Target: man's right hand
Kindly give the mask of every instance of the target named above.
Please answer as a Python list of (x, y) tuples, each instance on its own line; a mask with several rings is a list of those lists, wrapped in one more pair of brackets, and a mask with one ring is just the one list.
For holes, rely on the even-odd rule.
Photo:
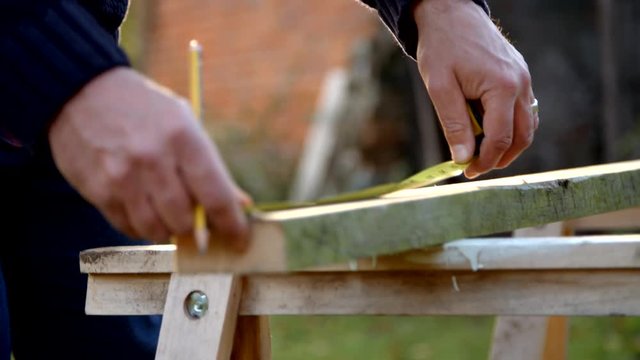
[[(454, 161), (464, 163), (473, 160), (464, 173), (472, 178), (496, 168), (504, 168), (517, 158), (532, 142), (539, 120), (537, 113), (532, 110), (531, 105), (535, 99), (531, 85), (531, 79), (527, 64), (522, 56), (508, 41), (479, 6), (468, 0), (424, 0), (415, 3), (414, 16), (418, 30), (417, 62), (422, 76), (438, 114)], [(477, 158), (473, 158), (475, 141), (466, 105), (466, 99), (481, 101), (484, 111), (484, 135)]]
[(248, 226), (241, 204), (247, 200), (231, 179), (215, 146), (198, 123), (187, 102), (132, 70), (127, 68), (115, 68), (94, 79), (66, 104), (50, 128), (49, 138), (54, 159), (63, 176), (118, 229), (132, 237), (163, 241), (173, 235), (185, 235), (193, 231), (193, 210), (196, 203), (205, 207), (213, 231), (229, 239), (232, 246), (242, 249), (246, 243)]

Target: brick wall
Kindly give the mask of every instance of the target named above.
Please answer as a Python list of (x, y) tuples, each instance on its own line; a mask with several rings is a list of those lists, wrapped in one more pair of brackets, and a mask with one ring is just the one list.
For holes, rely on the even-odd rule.
[(337, 66), (348, 66), (351, 49), (357, 40), (372, 36), (380, 25), (376, 15), (353, 0), (168, 0), (155, 2), (147, 8), (144, 71), (159, 82), (184, 95), (188, 95), (187, 60), (187, 45), (190, 39), (197, 38), (204, 46), (203, 60), (206, 121), (218, 124), (232, 124), (262, 131), (268, 136), (299, 150), (308, 122), (313, 113), (318, 92), (326, 71)]

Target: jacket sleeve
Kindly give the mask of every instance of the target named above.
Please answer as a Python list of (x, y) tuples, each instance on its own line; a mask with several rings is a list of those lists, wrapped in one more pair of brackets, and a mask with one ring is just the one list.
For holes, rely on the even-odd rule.
[[(363, 3), (377, 10), (379, 16), (395, 37), (398, 42), (409, 56), (415, 59), (416, 55), (418, 36), (417, 26), (413, 18), (412, 8), (416, 0), (362, 0)], [(489, 8), (485, 0), (469, 0), (482, 7), (485, 12), (490, 15)]]
[(91, 14), (73, 0), (0, 0), (0, 140), (14, 147), (30, 147), (45, 135), (49, 124), (68, 100), (93, 78), (114, 67), (129, 64), (126, 56), (118, 46), (116, 39), (102, 28)]

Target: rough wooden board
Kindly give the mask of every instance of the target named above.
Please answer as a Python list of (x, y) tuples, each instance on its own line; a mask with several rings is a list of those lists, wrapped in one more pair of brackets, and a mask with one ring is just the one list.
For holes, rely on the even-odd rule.
[(255, 221), (252, 226), (252, 236), (254, 240), (246, 252), (240, 254), (226, 246), (224, 239), (216, 238), (215, 233), (211, 234), (208, 252), (202, 254), (191, 237), (176, 237), (179, 250), (175, 254), (175, 261), (176, 271), (188, 273), (213, 272), (232, 272), (223, 269), (234, 269), (245, 273), (271, 271), (284, 271), (287, 263), (285, 245), (285, 239), (280, 224), (275, 222)]
[(455, 273), (435, 273), (415, 272), (327, 274), (321, 273), (290, 275), (256, 275), (248, 278), (240, 307), (240, 314), (260, 314), (267, 313), (272, 315), (321, 314), (341, 315), (354, 314), (385, 315), (490, 315), (494, 314), (533, 315), (621, 315), (640, 314), (640, 303), (636, 300), (640, 294), (640, 272), (633, 270), (605, 271), (577, 271), (538, 271)]
[[(380, 199), (260, 214), (259, 224), (272, 224), (280, 229), (265, 236), (260, 230), (253, 236), (252, 245), (263, 249), (255, 261), (239, 261), (242, 257), (222, 247), (212, 247), (208, 253), (193, 260), (196, 254), (192, 240), (184, 239), (178, 244), (177, 263), (179, 272), (219, 271), (245, 272), (258, 271), (284, 271), (345, 262), (351, 259), (396, 253), (462, 238), (478, 236), (632, 207), (640, 205), (640, 161), (625, 162), (506, 178), (433, 187), (399, 192)], [(232, 255), (236, 261), (222, 261)], [(219, 240), (213, 243), (225, 243)]]
[[(386, 256), (364, 258), (348, 263), (307, 269), (307, 271), (337, 271), (348, 270), (371, 271), (402, 270), (489, 270), (593, 268), (640, 268), (640, 235), (603, 235), (595, 236), (525, 238), (488, 238), (456, 240), (443, 245)], [(112, 248), (100, 248), (86, 251), (81, 259), (81, 268), (83, 272), (93, 274), (136, 274), (170, 273), (173, 263), (171, 254), (174, 250), (163, 247), (158, 251), (154, 251), (154, 247), (119, 247), (115, 256)], [(145, 258), (144, 266), (135, 265), (139, 260)], [(119, 291), (116, 287), (112, 291)]]
[[(575, 316), (592, 315), (640, 315), (640, 270), (557, 270), (533, 271), (427, 272), (418, 271), (404, 272), (353, 272), (331, 273), (263, 274), (250, 275), (244, 278), (239, 315), (351, 315), (355, 314), (384, 315), (567, 315)], [(103, 277), (114, 279), (114, 275), (92, 275), (96, 295), (88, 296), (88, 300), (98, 300), (102, 304), (108, 303), (107, 307), (87, 305), (93, 315), (144, 314), (157, 313), (152, 309), (161, 309), (166, 297), (156, 296), (156, 305), (149, 305), (149, 311), (140, 312), (140, 308), (132, 305), (137, 302), (135, 296), (141, 293), (139, 282), (130, 282), (130, 293), (120, 292), (120, 298), (109, 297), (108, 301), (97, 299), (107, 291), (101, 285)], [(118, 275), (120, 282), (140, 275)], [(170, 281), (167, 273), (165, 282)]]

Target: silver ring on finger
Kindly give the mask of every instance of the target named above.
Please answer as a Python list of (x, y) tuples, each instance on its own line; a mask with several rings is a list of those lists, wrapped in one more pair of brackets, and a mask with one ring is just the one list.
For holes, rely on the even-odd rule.
[(538, 114), (539, 110), (538, 100), (535, 97), (533, 101), (533, 102), (530, 106), (532, 114), (534, 115)]

